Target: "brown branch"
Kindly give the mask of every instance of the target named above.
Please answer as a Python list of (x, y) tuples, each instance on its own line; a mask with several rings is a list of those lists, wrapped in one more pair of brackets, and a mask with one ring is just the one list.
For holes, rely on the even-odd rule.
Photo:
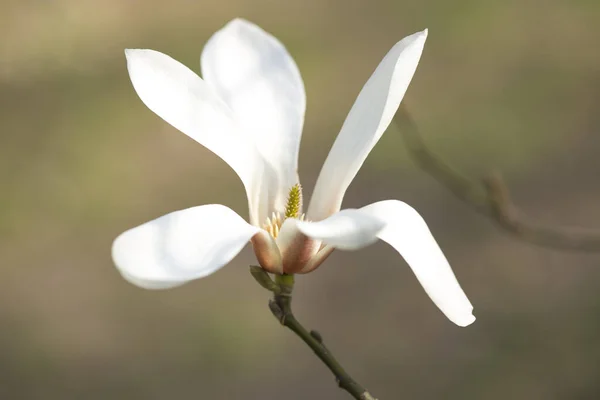
[(315, 354), (332, 373), (339, 387), (347, 392), (356, 400), (378, 400), (349, 375), (325, 345), (323, 339), (319, 333), (315, 331), (308, 331), (296, 318), (292, 311), (291, 305), (292, 301), (292, 295), (294, 284), (294, 275), (275, 275), (275, 281), (262, 269), (258, 266), (250, 266), (250, 271), (252, 275), (259, 284), (273, 293), (273, 298), (269, 303), (269, 307), (271, 312), (281, 324), (289, 329), (301, 339)]
[(513, 204), (509, 191), (500, 173), (494, 172), (478, 181), (472, 180), (462, 175), (443, 161), (427, 148), (419, 132), (418, 127), (403, 104), (394, 117), (394, 121), (399, 128), (413, 160), (424, 170), (461, 200), (479, 212), (487, 216), (500, 227), (517, 238), (537, 245), (564, 250), (596, 252), (600, 250), (600, 231), (565, 227), (557, 227), (545, 226), (529, 220), (522, 215)]

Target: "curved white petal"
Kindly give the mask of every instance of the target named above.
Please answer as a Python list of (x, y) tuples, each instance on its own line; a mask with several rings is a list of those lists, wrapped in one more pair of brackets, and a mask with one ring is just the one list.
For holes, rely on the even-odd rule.
[(249, 224), (231, 209), (221, 205), (212, 204), (189, 208), (171, 213), (127, 231), (116, 238), (112, 247), (112, 256), (116, 266), (126, 280), (138, 286), (149, 289), (161, 289), (173, 287), (211, 274), (231, 261), (260, 229)]
[(171, 125), (192, 138), (216, 154), (234, 169), (244, 184), (249, 198), (252, 219), (258, 219), (256, 213), (259, 186), (264, 174), (264, 162), (251, 141), (241, 133), (231, 111), (210, 86), (195, 73), (185, 66), (167, 55), (152, 50), (134, 49), (126, 49), (126, 53), (128, 71), (135, 90), (146, 106)]
[(202, 74), (207, 83), (213, 87), (234, 112), (246, 134), (251, 136), (265, 160), (271, 164), (277, 175), (276, 188), (270, 188), (275, 208), (283, 209), (288, 191), (297, 181), (298, 150), (303, 125), (306, 102), (304, 85), (296, 64), (285, 48), (277, 39), (254, 24), (242, 19), (235, 19), (214, 34), (205, 46), (201, 56)]
[(286, 219), (283, 224), (279, 235), (277, 239), (278, 244), (281, 243), (280, 247), (285, 247), (285, 243), (298, 232), (305, 235), (314, 240), (320, 241), (325, 244), (344, 250), (355, 250), (374, 243), (378, 238), (377, 234), (384, 228), (385, 222), (378, 217), (355, 209), (345, 209), (321, 221), (315, 222), (302, 221), (295, 219)]
[(340, 209), (344, 194), (368, 155), (387, 128), (396, 112), (414, 74), (422, 53), (427, 34), (427, 30), (409, 36), (397, 43), (386, 55), (361, 91), (347, 117), (335, 142), (321, 170), (306, 216), (313, 220), (320, 220), (334, 213)]
[(431, 299), (450, 320), (460, 326), (466, 326), (474, 322), (475, 318), (472, 313), (473, 308), (456, 279), (450, 266), (423, 219), (416, 210), (405, 203), (395, 200), (388, 200), (375, 203), (362, 208), (360, 210), (387, 221), (386, 227), (378, 234), (379, 238), (389, 244), (402, 255)]

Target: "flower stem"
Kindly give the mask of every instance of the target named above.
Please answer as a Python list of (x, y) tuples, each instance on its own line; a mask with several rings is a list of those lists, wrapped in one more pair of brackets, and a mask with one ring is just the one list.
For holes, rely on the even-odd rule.
[(292, 295), (294, 280), (293, 275), (276, 275), (275, 282), (281, 289), (278, 293), (274, 291), (274, 297), (269, 303), (270, 310), (280, 323), (285, 326), (293, 332), (309, 346), (317, 356), (329, 369), (334, 375), (338, 386), (346, 391), (357, 400), (376, 400), (366, 389), (359, 384), (349, 375), (326, 347), (320, 334), (315, 331), (308, 331), (295, 317), (291, 309)]

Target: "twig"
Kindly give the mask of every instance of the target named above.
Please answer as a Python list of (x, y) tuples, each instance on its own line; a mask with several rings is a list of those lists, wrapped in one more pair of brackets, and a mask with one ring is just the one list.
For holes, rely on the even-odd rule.
[(600, 231), (596, 231), (565, 227), (560, 228), (541, 225), (528, 220), (519, 213), (513, 203), (503, 178), (497, 171), (483, 178), (480, 182), (474, 181), (462, 175), (430, 151), (424, 143), (417, 126), (403, 104), (394, 117), (394, 121), (400, 129), (411, 156), (418, 165), (457, 197), (479, 212), (491, 218), (495, 223), (506, 231), (520, 239), (537, 245), (564, 250), (595, 252), (600, 251)]
[[(294, 275), (275, 275), (275, 280), (274, 284), (278, 289), (273, 291), (273, 298), (269, 303), (269, 307), (272, 313), (280, 323), (292, 331), (306, 344), (310, 347), (317, 356), (329, 369), (334, 375), (337, 383), (340, 388), (346, 391), (357, 400), (377, 400), (363, 387), (354, 380), (344, 369), (325, 345), (321, 336), (317, 331), (308, 331), (295, 317), (291, 309), (292, 295), (294, 280)], [(251, 267), (252, 276), (256, 279), (264, 282), (265, 277), (271, 279), (263, 269), (264, 275), (258, 279), (256, 278), (260, 274), (257, 267)], [(259, 282), (264, 287), (272, 285), (265, 285)]]

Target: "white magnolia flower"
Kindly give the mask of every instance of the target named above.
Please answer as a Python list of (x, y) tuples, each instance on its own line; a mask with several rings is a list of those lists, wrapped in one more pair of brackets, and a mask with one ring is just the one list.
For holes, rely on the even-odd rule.
[(421, 216), (410, 206), (397, 200), (388, 200), (374, 203), (359, 209), (340, 209), (345, 192), (369, 153), (387, 128), (396, 112), (417, 67), (427, 35), (427, 30), (410, 35), (396, 44), (383, 59), (356, 99), (322, 168), (306, 214), (302, 214), (302, 197), (297, 172), (298, 152), (306, 105), (304, 85), (297, 66), (282, 44), (274, 37), (248, 21), (236, 18), (210, 38), (201, 55), (202, 78), (185, 66), (166, 55), (152, 50), (126, 49), (128, 71), (135, 90), (145, 105), (167, 122), (218, 155), (237, 173), (245, 187), (249, 204), (249, 223), (232, 210), (222, 205), (204, 205), (174, 212), (124, 232), (113, 242), (112, 255), (119, 272), (131, 283), (150, 289), (169, 288), (209, 275), (226, 265), (251, 241), (259, 263), (266, 270), (273, 273), (306, 273), (316, 269), (334, 249), (353, 250), (366, 246), (380, 239), (388, 243), (403, 256), (430, 297), (448, 318), (462, 327), (473, 323), (472, 306), (460, 287), (449, 265)]

